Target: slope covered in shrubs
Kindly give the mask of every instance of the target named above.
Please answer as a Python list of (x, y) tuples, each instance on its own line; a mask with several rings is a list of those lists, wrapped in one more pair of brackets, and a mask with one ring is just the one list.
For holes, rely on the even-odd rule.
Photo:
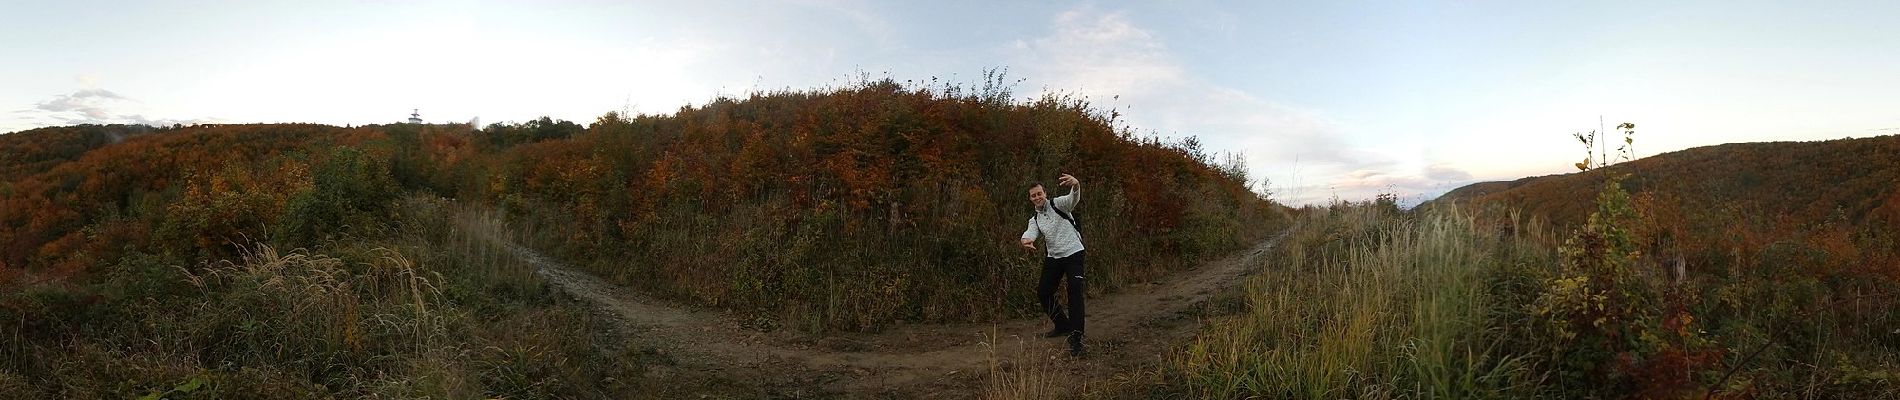
[(1243, 164), (1217, 161), (1192, 141), (1164, 142), (1115, 128), (1115, 116), (1065, 96), (1020, 103), (993, 85), (976, 94), (951, 86), (924, 89), (882, 80), (822, 91), (765, 93), (685, 108), (672, 115), (604, 116), (588, 125), (544, 118), (519, 124), (335, 126), (303, 124), (208, 125), (191, 127), (89, 126), (38, 129), (0, 136), (0, 292), (0, 324), (11, 328), (0, 344), (0, 392), (56, 397), (229, 397), (271, 392), (285, 396), (496, 397), (622, 397), (674, 389), (749, 390), (717, 380), (666, 383), (644, 375), (650, 357), (629, 346), (590, 334), (605, 328), (573, 302), (562, 299), (489, 238), (510, 236), (629, 286), (687, 303), (738, 311), (760, 329), (867, 330), (902, 321), (976, 321), (1029, 313), (1037, 257), (1014, 245), (1028, 218), (1027, 185), (1068, 172), (1083, 179), (1082, 229), (1090, 246), (1092, 291), (1112, 291), (1248, 245), (1281, 226), (1282, 209), (1249, 190)]
[(518, 218), (533, 222), (542, 246), (623, 283), (690, 302), (751, 312), (763, 323), (808, 329), (870, 329), (892, 321), (982, 320), (1032, 309), (1029, 293), (1038, 256), (1012, 245), (1028, 221), (1027, 187), (1038, 179), (1052, 186), (1060, 172), (1083, 179), (1082, 228), (1090, 252), (1092, 288), (1108, 290), (1142, 281), (1262, 239), (1279, 221), (1275, 206), (1248, 189), (1243, 165), (1218, 163), (1192, 142), (1166, 143), (1115, 129), (1113, 118), (1079, 99), (1053, 96), (1026, 103), (1011, 102), (1005, 93), (962, 94), (954, 88), (917, 88), (883, 80), (827, 92), (782, 92), (719, 100), (667, 116), (605, 116), (577, 134), (508, 148), (479, 162), (481, 182), (462, 182), (455, 192), (503, 205)]

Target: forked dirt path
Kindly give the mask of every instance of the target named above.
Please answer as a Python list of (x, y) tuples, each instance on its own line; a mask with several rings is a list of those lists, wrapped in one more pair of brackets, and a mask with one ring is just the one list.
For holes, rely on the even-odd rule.
[(1265, 262), (1262, 255), (1286, 236), (1290, 229), (1243, 252), (1167, 276), (1165, 283), (1136, 284), (1115, 293), (1089, 300), (1089, 354), (1079, 359), (1068, 359), (1063, 339), (1043, 339), (1039, 334), (1049, 328), (1044, 318), (1024, 318), (991, 323), (921, 324), (901, 325), (881, 332), (817, 337), (789, 332), (761, 332), (745, 329), (729, 315), (674, 305), (637, 293), (561, 263), (525, 247), (503, 242), (515, 255), (532, 264), (540, 276), (566, 292), (597, 307), (597, 312), (614, 322), (617, 332), (607, 333), (647, 347), (673, 361), (671, 366), (656, 373), (682, 378), (713, 376), (764, 388), (766, 396), (829, 397), (969, 398), (981, 391), (993, 367), (1023, 365), (1044, 369), (1064, 383), (1106, 380), (1151, 369), (1172, 346), (1192, 335), (1200, 323), (1194, 309), (1228, 288), (1235, 287)]

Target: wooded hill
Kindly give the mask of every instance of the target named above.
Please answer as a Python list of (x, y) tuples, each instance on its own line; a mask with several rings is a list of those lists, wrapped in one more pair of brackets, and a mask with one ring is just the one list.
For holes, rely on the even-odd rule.
[[(1515, 346), (1547, 354), (1560, 397), (1632, 397), (1671, 398), (1702, 396), (1893, 398), (1894, 355), (1900, 344), (1891, 329), (1900, 318), (1900, 210), (1900, 136), (1808, 142), (1742, 143), (1694, 148), (1591, 169), (1586, 172), (1469, 185), (1422, 206), (1430, 212), (1460, 209), (1440, 206), (1461, 203), (1481, 217), (1477, 228), (1555, 248), (1556, 257), (1530, 256), (1503, 276), (1542, 284), (1493, 286), (1494, 292), (1510, 304), (1525, 304), (1526, 317), (1498, 325), (1556, 327), (1509, 336), (1529, 339)], [(1549, 237), (1539, 219), (1555, 223), (1556, 235)]]
[(1596, 206), (1595, 194), (1610, 176), (1626, 176), (1621, 185), (1630, 192), (1644, 222), (1641, 227), (1654, 242), (1645, 244), (1653, 255), (1667, 257), (1682, 255), (1691, 267), (1725, 265), (1763, 249), (1798, 252), (1808, 248), (1831, 256), (1799, 262), (1804, 265), (1829, 265), (1814, 271), (1850, 270), (1881, 275), (1889, 279), (1900, 279), (1900, 269), (1879, 254), (1892, 254), (1893, 233), (1900, 224), (1900, 135), (1868, 138), (1804, 142), (1737, 143), (1700, 147), (1667, 153), (1579, 173), (1526, 178), (1510, 182), (1487, 182), (1464, 186), (1423, 205), (1461, 203), (1492, 210), (1517, 209), (1565, 228), (1579, 226)]
[(1091, 254), (1092, 290), (1111, 291), (1250, 244), (1281, 224), (1281, 208), (1249, 190), (1244, 165), (1218, 162), (1192, 141), (1164, 142), (1115, 127), (1117, 116), (1068, 95), (1020, 103), (994, 83), (977, 92), (953, 86), (921, 87), (883, 80), (823, 91), (758, 93), (742, 99), (722, 98), (669, 115), (605, 115), (587, 126), (545, 118), (518, 124), (335, 127), (303, 124), (232, 125), (165, 128), (120, 125), (47, 128), (0, 135), (0, 250), (5, 282), (85, 279), (129, 258), (158, 258), (188, 268), (209, 259), (232, 257), (252, 241), (286, 248), (327, 246), (382, 234), (393, 202), (406, 193), (500, 207), (524, 234), (518, 239), (618, 281), (665, 297), (756, 314), (763, 325), (794, 325), (806, 329), (870, 329), (894, 321), (978, 320), (1029, 311), (1037, 257), (1013, 244), (1028, 220), (1027, 186), (1068, 172), (1083, 180), (1082, 227)]
[(1580, 224), (1592, 208), (1591, 198), (1573, 195), (1577, 193), (1592, 193), (1603, 186), (1606, 175), (1629, 174), (1624, 186), (1633, 194), (1645, 194), (1687, 210), (1720, 210), (1729, 217), (1751, 219), (1786, 219), (1794, 223), (1818, 223), (1833, 218), (1847, 221), (1894, 224), (1900, 223), (1900, 136), (1893, 135), (1867, 138), (1804, 142), (1737, 143), (1699, 147), (1661, 154), (1586, 172), (1525, 178), (1507, 182), (1479, 182), (1447, 192), (1431, 203), (1461, 202), (1480, 205), (1493, 204), (1522, 208), (1525, 213), (1544, 216), (1561, 225)]

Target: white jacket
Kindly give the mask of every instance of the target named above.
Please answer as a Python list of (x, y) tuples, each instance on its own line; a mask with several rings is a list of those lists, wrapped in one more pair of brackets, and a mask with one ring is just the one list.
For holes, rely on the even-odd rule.
[[(1030, 240), (1043, 239), (1047, 257), (1063, 258), (1085, 250), (1076, 226), (1048, 206), (1038, 208), (1028, 223), (1022, 239)], [(1057, 207), (1073, 216), (1078, 196), (1073, 192), (1050, 200), (1046, 204)]]

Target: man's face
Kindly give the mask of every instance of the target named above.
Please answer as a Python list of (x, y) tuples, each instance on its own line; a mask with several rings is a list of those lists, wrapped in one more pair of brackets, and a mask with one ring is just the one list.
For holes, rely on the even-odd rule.
[(1034, 186), (1029, 191), (1029, 199), (1036, 208), (1044, 208), (1047, 200), (1044, 188), (1040, 186)]

